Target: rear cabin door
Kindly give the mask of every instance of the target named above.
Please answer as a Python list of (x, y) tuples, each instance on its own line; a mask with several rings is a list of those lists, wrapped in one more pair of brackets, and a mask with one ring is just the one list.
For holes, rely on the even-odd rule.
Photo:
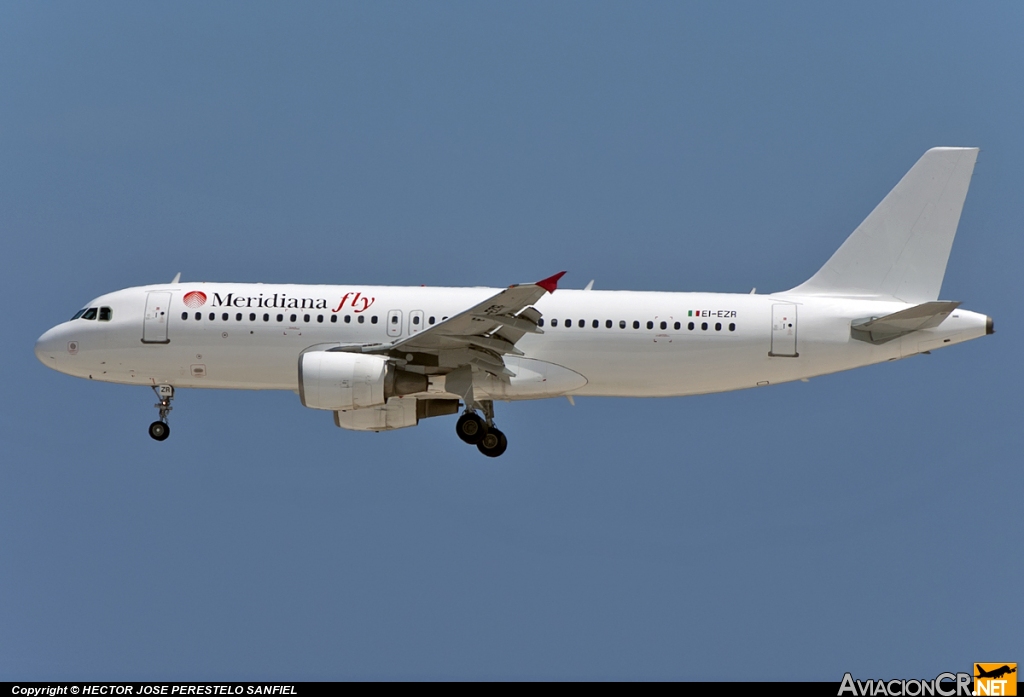
[(403, 331), (402, 320), (402, 310), (391, 310), (388, 312), (387, 323), (387, 335), (390, 337), (400, 337)]
[(142, 342), (147, 343), (169, 343), (167, 327), (169, 308), (172, 292), (158, 291), (148, 292), (144, 321)]
[(795, 357), (799, 355), (797, 351), (797, 304), (774, 304), (772, 310), (772, 335), (770, 356), (785, 357)]
[(424, 329), (424, 314), (422, 310), (415, 310), (410, 312), (409, 329), (410, 335), (418, 333)]

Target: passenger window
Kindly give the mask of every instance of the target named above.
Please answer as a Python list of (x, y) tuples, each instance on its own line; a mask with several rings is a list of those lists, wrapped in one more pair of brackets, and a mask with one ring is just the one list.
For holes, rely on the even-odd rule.
[(188, 313), (186, 312), (182, 312), (181, 314), (181, 318), (184, 319), (188, 319)]
[(572, 320), (570, 319), (566, 319), (563, 323), (566, 328), (571, 328), (572, 326)]
[(417, 315), (413, 317), (413, 324), (417, 326), (420, 324), (420, 317)]
[(80, 309), (71, 319), (72, 321), (80, 318), (84, 315), (87, 310), (88, 309)]
[(229, 317), (229, 314), (227, 313), (223, 313), (222, 316), (222, 321), (228, 321)]
[(371, 317), (371, 323), (373, 324), (377, 324), (378, 320), (378, 317), (375, 315)]
[(730, 323), (729, 326), (729, 330), (730, 332), (735, 331), (736, 327), (735, 323)]
[(606, 328), (611, 328), (613, 327), (613, 323), (612, 320), (608, 319), (610, 320), (606, 320)]
[(317, 321), (318, 323), (322, 323), (323, 321), (323, 315), (318, 315), (317, 317)]
[(558, 327), (558, 319), (552, 319), (551, 322), (551, 326), (554, 327)]
[(585, 328), (586, 323), (584, 319), (580, 319), (578, 322), (579, 329), (580, 328)]
[(242, 313), (237, 313), (236, 316), (236, 321), (242, 321), (243, 317)]
[(639, 329), (640, 327), (640, 322), (634, 320), (633, 323), (633, 328), (635, 329)]
[(283, 320), (283, 314), (277, 314), (276, 319), (278, 322), (282, 322)]
[(539, 327), (543, 327), (545, 322), (546, 321), (542, 318), (541, 318), (537, 320), (537, 326)]
[(716, 323), (715, 326), (715, 330), (717, 331), (721, 331), (722, 326), (721, 323)]
[(309, 323), (310, 321), (310, 315), (306, 314), (304, 316), (304, 320), (302, 320), (306, 323)]
[(664, 330), (667, 329), (667, 323), (664, 321), (663, 320), (660, 324), (660, 329)]
[(701, 324), (701, 329), (703, 330), (707, 330), (708, 328), (708, 323), (705, 322)]
[(621, 320), (620, 319), (619, 324), (620, 329), (625, 329), (627, 325), (625, 320)]
[(441, 321), (443, 322), (444, 321), (448, 319), (448, 317), (447, 316), (443, 316)]
[(428, 322), (431, 326), (432, 325), (435, 323), (435, 318), (436, 317), (433, 316), (429, 317)]
[(344, 320), (345, 323), (351, 323), (351, 315), (345, 315)]
[(215, 321), (215, 313), (211, 312), (210, 314), (209, 312), (209, 320), (213, 321), (214, 319)]
[(196, 312), (195, 315), (195, 319), (198, 321), (202, 319), (202, 315), (200, 312)]
[(336, 323), (337, 321), (337, 317), (339, 317), (335, 314), (332, 314), (330, 318), (330, 320), (332, 323)]
[(297, 315), (295, 314), (291, 314), (290, 317), (290, 322), (294, 323), (297, 319)]
[(593, 328), (599, 328), (600, 323), (599, 322), (597, 319), (594, 319), (592, 323)]
[[(364, 323), (365, 321), (365, 316), (361, 315), (359, 315), (358, 318), (358, 323)], [(348, 317), (346, 315), (346, 321), (348, 321)]]
[(681, 323), (677, 321), (677, 322), (674, 323), (674, 329), (676, 330), (680, 330), (681, 328)]
[(393, 325), (397, 325), (398, 321), (398, 319), (397, 315), (392, 315), (391, 318), (391, 324)]
[(112, 312), (111, 308), (107, 307), (101, 307), (99, 313), (99, 321), (110, 321), (112, 316)]
[(250, 321), (256, 321), (256, 314), (254, 313), (250, 313), (249, 318)]
[(687, 326), (688, 330), (693, 330), (695, 326), (693, 322), (689, 322)]
[(264, 313), (263, 317), (263, 321), (265, 322), (269, 322), (270, 317), (269, 313)]
[(82, 314), (82, 319), (89, 320), (95, 320), (97, 316), (97, 308), (89, 308)]

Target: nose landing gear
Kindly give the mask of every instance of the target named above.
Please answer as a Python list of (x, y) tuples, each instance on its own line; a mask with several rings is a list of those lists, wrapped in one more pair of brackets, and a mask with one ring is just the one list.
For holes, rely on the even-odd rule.
[(481, 453), (489, 457), (497, 457), (504, 453), (508, 444), (506, 435), (494, 426), (493, 415), (493, 402), (489, 400), (478, 403), (484, 411), (484, 418), (469, 409), (460, 417), (456, 425), (456, 431), (459, 438), (468, 444), (475, 445)]
[(174, 390), (173, 386), (167, 385), (152, 386), (160, 402), (154, 406), (159, 409), (159, 420), (152, 423), (149, 427), (149, 434), (154, 440), (161, 441), (166, 440), (169, 436), (170, 432), (170, 428), (167, 422), (168, 414), (173, 408), (170, 404), (174, 396)]

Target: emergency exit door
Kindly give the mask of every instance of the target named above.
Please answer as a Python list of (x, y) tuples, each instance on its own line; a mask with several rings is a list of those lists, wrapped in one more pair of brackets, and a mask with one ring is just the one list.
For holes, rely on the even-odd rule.
[(795, 357), (799, 355), (797, 351), (797, 304), (774, 304), (772, 310), (772, 332), (770, 356), (783, 357)]
[(424, 314), (422, 310), (415, 310), (410, 312), (409, 331), (410, 335), (415, 334), (421, 331), (425, 328), (424, 321)]
[(399, 337), (403, 334), (402, 317), (402, 310), (389, 310), (387, 318), (387, 335), (390, 337)]
[(155, 291), (148, 293), (144, 319), (142, 343), (169, 343), (167, 328), (168, 317), (171, 292)]

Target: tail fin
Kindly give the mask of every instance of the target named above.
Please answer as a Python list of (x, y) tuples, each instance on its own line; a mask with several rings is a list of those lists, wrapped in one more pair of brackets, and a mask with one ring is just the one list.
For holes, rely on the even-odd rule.
[(929, 149), (864, 221), (857, 228), (819, 271), (807, 281), (788, 292), (795, 294), (869, 298), (921, 303), (938, 299), (949, 255), (978, 153), (978, 148), (942, 148)]

